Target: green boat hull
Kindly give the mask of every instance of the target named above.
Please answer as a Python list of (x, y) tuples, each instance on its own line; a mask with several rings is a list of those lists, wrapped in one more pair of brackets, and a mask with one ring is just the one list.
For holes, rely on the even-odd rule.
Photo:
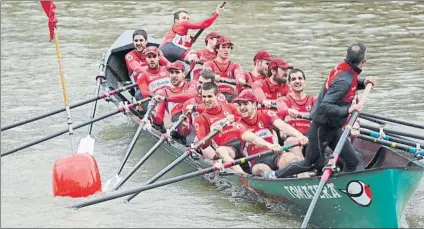
[[(318, 201), (310, 221), (311, 224), (321, 227), (352, 228), (398, 228), (402, 213), (408, 201), (416, 190), (423, 175), (423, 170), (419, 169), (411, 169), (394, 168), (390, 169), (379, 169), (337, 176), (332, 177), (326, 185)], [(243, 177), (232, 175), (225, 178), (233, 182), (247, 187), (260, 194), (276, 200), (282, 204), (293, 204), (299, 209), (302, 215), (305, 215), (311, 201), (319, 183), (319, 178), (272, 180), (257, 178)], [(369, 192), (364, 191), (363, 195), (359, 196), (360, 191), (367, 184)], [(351, 185), (351, 189), (359, 192), (351, 193), (346, 191), (348, 185)]]

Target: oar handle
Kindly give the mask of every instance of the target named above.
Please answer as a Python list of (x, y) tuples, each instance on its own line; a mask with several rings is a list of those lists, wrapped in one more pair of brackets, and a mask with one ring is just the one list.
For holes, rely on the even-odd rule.
[(236, 86), (237, 85), (244, 86), (242, 87), (252, 88), (251, 84), (247, 83), (243, 83), (229, 80), (220, 78), (221, 79), (217, 80), (217, 82), (221, 82)]

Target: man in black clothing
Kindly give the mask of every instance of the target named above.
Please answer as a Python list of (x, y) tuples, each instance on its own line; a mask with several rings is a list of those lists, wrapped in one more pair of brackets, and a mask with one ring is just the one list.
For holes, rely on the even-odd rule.
[[(357, 78), (361, 72), (363, 64), (366, 63), (366, 46), (359, 42), (355, 42), (348, 47), (345, 60), (332, 69), (312, 109), (311, 115), (312, 121), (308, 134), (309, 142), (306, 148), (304, 160), (295, 162), (286, 167), (265, 175), (271, 178), (276, 177), (281, 178), (304, 172), (309, 171), (315, 168), (322, 169), (326, 145), (331, 149), (334, 150), (343, 132), (342, 127), (346, 124), (350, 113), (356, 110), (361, 111), (363, 107), (358, 104), (352, 104), (357, 89), (364, 89), (366, 84), (370, 83), (375, 85), (375, 78)], [(346, 141), (342, 150), (340, 157), (345, 161), (344, 171), (355, 171), (358, 164), (358, 159), (350, 141)]]

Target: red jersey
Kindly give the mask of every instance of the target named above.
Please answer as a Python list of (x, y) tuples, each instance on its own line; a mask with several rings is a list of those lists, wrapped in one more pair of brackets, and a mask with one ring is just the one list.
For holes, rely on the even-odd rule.
[[(205, 109), (201, 96), (197, 95), (197, 96), (191, 98), (185, 102), (184, 101), (183, 108), (183, 112), (186, 113), (187, 111), (187, 106), (190, 105), (197, 105), (196, 109), (190, 114), (192, 115), (188, 117), (189, 121), (188, 122), (190, 126), (190, 127), (187, 127), (183, 126), (182, 129), (183, 134), (181, 135), (186, 136), (190, 134), (191, 128), (194, 124), (195, 117), (202, 113)], [(223, 104), (227, 104), (228, 103), (225, 96), (221, 93), (218, 93), (217, 96), (218, 102)]]
[[(205, 49), (197, 50), (195, 53), (197, 56), (200, 62), (204, 63), (208, 61), (212, 60), (216, 57), (216, 53), (213, 51), (209, 51), (208, 49), (204, 48)], [(203, 67), (202, 65), (198, 64), (196, 64), (193, 68), (190, 74), (191, 80), (198, 80), (200, 72), (202, 71)]]
[(185, 37), (190, 29), (205, 29), (211, 26), (218, 16), (218, 14), (214, 13), (209, 17), (200, 22), (194, 22), (187, 20), (177, 21), (179, 22), (174, 23), (164, 36), (163, 40), (160, 46), (161, 47), (166, 43), (171, 42), (176, 45), (179, 46), (183, 46), (184, 48), (191, 47), (192, 43), (190, 42), (186, 42), (186, 37)]
[(137, 80), (138, 86), (142, 95), (143, 99), (148, 97), (150, 93), (155, 93), (161, 89), (167, 86), (171, 86), (170, 81), (169, 73), (166, 67), (164, 66), (160, 66), (154, 69), (148, 68), (144, 71), (140, 75)]
[[(233, 104), (220, 104), (215, 107), (211, 109), (206, 109), (199, 115), (194, 120), (195, 124), (194, 125), (196, 133), (197, 139), (201, 140), (209, 133), (212, 126), (218, 125), (222, 125), (226, 120), (226, 115), (233, 114), (237, 122), (241, 115)], [(218, 146), (224, 146), (231, 141), (237, 139), (236, 130), (230, 125), (225, 126), (221, 132), (212, 138), (213, 142)], [(200, 147), (203, 149), (210, 145), (212, 141), (209, 141)]]
[[(276, 112), (269, 110), (258, 110), (255, 115), (252, 119), (243, 118), (239, 121), (233, 125), (239, 139), (241, 140), (241, 137), (246, 130), (250, 131), (259, 137), (263, 138), (266, 141), (274, 145), (273, 134), (273, 125), (274, 121), (278, 119)], [(253, 155), (267, 151), (269, 149), (264, 147), (259, 147), (251, 143), (247, 142), (244, 147), (247, 147), (247, 152), (248, 156)]]
[[(204, 64), (203, 68), (205, 69), (209, 69), (213, 71), (223, 79), (227, 79), (231, 81), (237, 80), (237, 82), (239, 78), (243, 78), (243, 74), (242, 67), (238, 64), (231, 61), (228, 61), (224, 63), (220, 63), (215, 60), (211, 60), (213, 61), (208, 61)], [(237, 91), (236, 86), (227, 83), (221, 82), (217, 82), (217, 84), (219, 92), (233, 95), (237, 95)]]
[(275, 84), (271, 82), (269, 77), (266, 78), (259, 81), (257, 81), (252, 84), (252, 88), (258, 102), (261, 103), (264, 99), (271, 100), (275, 100), (279, 97), (281, 97), (285, 96), (289, 93), (290, 89), (286, 83), (280, 84)]
[[(277, 104), (284, 103), (286, 104), (282, 106), (278, 105), (278, 114), (279, 118), (280, 118), (303, 134), (306, 134), (309, 130), (311, 122), (310, 120), (297, 118), (292, 118), (288, 113), (287, 108), (296, 109), (299, 113), (308, 114), (310, 113), (315, 102), (317, 98), (314, 96), (307, 95), (304, 99), (300, 100), (294, 99), (291, 95), (287, 95), (286, 97), (277, 99)], [(283, 110), (282, 107), (286, 107)]]
[(162, 89), (157, 93), (168, 98), (166, 102), (159, 103), (156, 107), (156, 113), (154, 117), (154, 122), (158, 124), (162, 124), (166, 109), (172, 118), (173, 117), (180, 114), (183, 110), (183, 103), (197, 95), (197, 91), (196, 87), (197, 83), (196, 81), (187, 82), (185, 81), (182, 86), (178, 87), (170, 86)]
[[(251, 84), (255, 83), (253, 82), (259, 81), (266, 78), (266, 76), (264, 75), (253, 75), (252, 72), (245, 72), (243, 75), (246, 82), (246, 83)], [(238, 85), (237, 86), (238, 92), (240, 93), (245, 87)]]
[[(147, 66), (146, 60), (146, 56), (144, 51), (140, 52), (134, 49), (125, 55), (125, 59), (128, 71), (128, 74), (131, 76), (135, 71), (134, 80), (136, 83), (137, 81), (137, 77)], [(168, 66), (169, 62), (163, 55), (163, 54), (159, 49), (159, 64), (163, 66)]]

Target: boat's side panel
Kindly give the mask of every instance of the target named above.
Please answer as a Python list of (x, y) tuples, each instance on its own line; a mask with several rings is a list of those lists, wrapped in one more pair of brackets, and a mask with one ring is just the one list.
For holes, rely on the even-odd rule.
[[(416, 189), (423, 172), (422, 170), (388, 169), (357, 173), (331, 178), (325, 187), (318, 201), (313, 215), (311, 219), (311, 223), (323, 227), (388, 227), (397, 228), (403, 208)], [(308, 207), (318, 186), (319, 182), (318, 178), (310, 179), (266, 180), (265, 179), (241, 178), (235, 175), (226, 177), (234, 182), (245, 185), (261, 194), (277, 200), (284, 204), (291, 203), (295, 204), (304, 215)]]

